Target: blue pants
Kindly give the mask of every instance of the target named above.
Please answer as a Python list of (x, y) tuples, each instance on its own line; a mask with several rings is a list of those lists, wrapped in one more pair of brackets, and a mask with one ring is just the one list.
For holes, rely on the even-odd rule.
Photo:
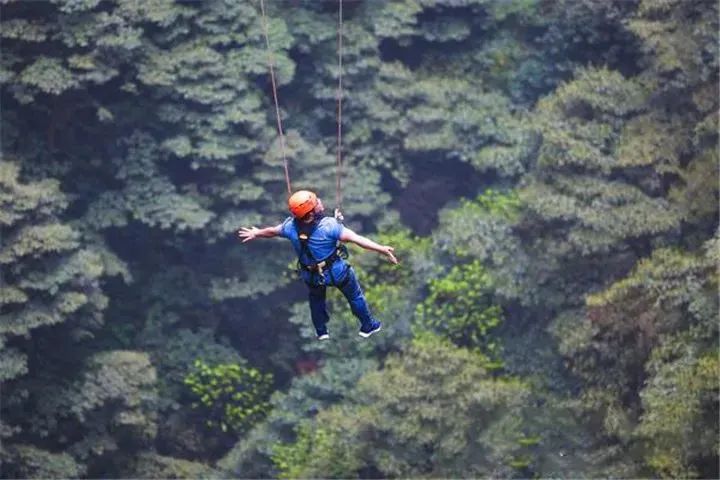
[[(333, 285), (339, 288), (347, 300), (351, 308), (352, 313), (357, 317), (360, 322), (362, 327), (368, 328), (375, 321), (370, 312), (361, 287), (352, 268), (348, 266), (346, 277), (337, 285)], [(326, 325), (329, 319), (326, 306), (326, 285), (312, 285), (307, 283), (309, 290), (309, 301), (312, 321), (318, 335), (328, 332)]]

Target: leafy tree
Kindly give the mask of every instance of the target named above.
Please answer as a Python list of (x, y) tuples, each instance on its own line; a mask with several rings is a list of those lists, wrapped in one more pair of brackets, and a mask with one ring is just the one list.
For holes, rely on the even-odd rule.
[[(680, 210), (686, 223), (684, 236), (698, 246), (700, 242), (691, 233), (699, 225), (706, 239), (716, 223), (717, 184), (708, 180), (715, 175), (717, 162), (717, 116), (718, 98), (715, 87), (717, 83), (718, 55), (716, 44), (718, 25), (718, 6), (713, 2), (669, 2), (662, 5), (644, 0), (628, 23), (630, 29), (639, 37), (644, 55), (642, 59), (645, 68), (640, 77), (654, 92), (657, 107), (628, 126), (628, 133), (621, 161), (629, 165), (650, 165), (663, 179), (674, 178), (669, 197)], [(696, 202), (697, 198), (706, 198), (706, 202)]]
[(698, 357), (695, 352), (681, 353), (686, 347), (686, 339), (670, 342), (654, 353), (649, 363), (650, 378), (647, 386), (641, 393), (644, 410), (637, 431), (648, 447), (646, 463), (664, 478), (690, 477), (701, 478), (711, 476), (716, 464), (717, 452), (713, 446), (719, 432), (711, 421), (717, 414), (718, 378), (720, 374), (716, 351)]
[[(44, 464), (45, 460), (29, 460), (43, 457), (45, 449), (36, 449), (29, 440), (56, 433), (57, 418), (48, 426), (42, 426), (48, 419), (43, 417), (42, 407), (31, 408), (32, 415), (25, 408), (29, 396), (41, 403), (59, 401), (55, 396), (63, 396), (53, 389), (72, 378), (81, 359), (84, 346), (98, 331), (104, 320), (103, 313), (109, 301), (101, 288), (101, 280), (109, 275), (127, 273), (123, 264), (101, 244), (93, 244), (80, 229), (61, 218), (69, 202), (56, 180), (22, 181), (18, 162), (1, 161), (0, 168), (3, 243), (0, 253), (3, 285), (0, 306), (0, 366), (0, 378), (4, 383), (2, 409), (2, 437), (18, 437), (23, 444), (13, 457), (20, 476), (32, 474), (33, 469), (28, 462)], [(86, 468), (80, 464), (68, 463), (63, 456), (55, 457), (48, 453), (48, 468), (56, 466), (66, 473), (77, 467), (80, 473)], [(49, 407), (53, 414), (68, 415), (68, 409)], [(44, 399), (43, 388), (47, 388), (51, 398)], [(61, 369), (60, 364), (68, 367), (69, 371)], [(52, 386), (42, 385), (48, 381)]]
[(262, 399), (267, 396), (272, 382), (272, 374), (263, 374), (253, 368), (246, 367), (240, 364), (222, 364), (211, 366), (200, 360), (195, 360), (194, 365), (195, 369), (185, 378), (184, 382), (197, 401), (192, 404), (196, 408), (201, 408), (207, 412), (204, 416), (206, 427), (219, 429), (224, 433), (230, 431), (239, 433), (247, 429), (264, 416), (270, 408), (269, 404)]
[[(605, 291), (588, 297), (586, 319), (578, 326), (570, 327), (570, 321), (556, 323), (558, 334), (565, 337), (561, 342), (561, 351), (571, 359), (573, 370), (586, 380), (585, 401), (601, 413), (603, 429), (629, 443), (638, 437), (644, 439), (651, 453), (646, 458), (648, 464), (658, 474), (670, 476), (682, 475), (697, 476), (699, 467), (708, 470), (704, 458), (714, 455), (698, 445), (708, 445), (702, 438), (683, 451), (674, 446), (681, 431), (690, 431), (694, 423), (715, 411), (716, 407), (702, 399), (719, 385), (709, 377), (713, 367), (708, 355), (713, 355), (717, 333), (717, 277), (714, 260), (713, 242), (708, 242), (703, 253), (690, 253), (669, 249), (656, 250), (650, 258), (640, 262), (630, 275), (612, 285)], [(671, 410), (673, 420), (660, 420), (657, 412)], [(710, 434), (712, 429), (698, 428), (702, 431)], [(670, 395), (669, 390), (682, 392)]]
[[(333, 343), (315, 343), (299, 285), (283, 274), (293, 254), (270, 242), (241, 249), (231, 238), (238, 225), (278, 222), (284, 215), (285, 188), (267, 68), (268, 56), (275, 64), (293, 186), (317, 189), (330, 207), (335, 180), (337, 54), (336, 5), (322, 2), (267, 2), (271, 52), (266, 52), (259, 3), (65, 0), (3, 2), (0, 69), (2, 156), (0, 167), (1, 289), (0, 294), (0, 379), (3, 390), (0, 431), (4, 472), (17, 476), (213, 477), (219, 473), (203, 463), (220, 457), (228, 446), (195, 424), (203, 409), (192, 410), (184, 382), (196, 357), (211, 365), (252, 364), (275, 375), (274, 411), (239, 435), (237, 446), (221, 461), (224, 474), (235, 476), (315, 475), (320, 476), (460, 475), (554, 477), (718, 476), (712, 418), (717, 416), (716, 314), (717, 213), (718, 12), (716, 2), (558, 0), (349, 2), (344, 6), (343, 191), (348, 225), (366, 232), (384, 231), (381, 242), (396, 245), (403, 267), (392, 267), (371, 254), (352, 258), (385, 335), (357, 343), (355, 322), (340, 295), (331, 295)], [(517, 381), (498, 376), (486, 358), (438, 339), (411, 338), (427, 328), (460, 340), (502, 342), (500, 360)], [(449, 378), (426, 355), (445, 359), (459, 375)], [(467, 392), (499, 394), (481, 405)], [(297, 360), (318, 370), (295, 377)]]
[[(21, 437), (36, 442), (52, 442), (74, 458), (79, 472), (85, 472), (89, 475), (103, 474), (108, 466), (107, 459), (116, 454), (136, 451), (152, 444), (157, 433), (156, 412), (157, 397), (155, 371), (146, 354), (132, 351), (107, 351), (90, 356), (78, 371), (68, 379), (56, 374), (49, 368), (32, 377), (19, 381), (3, 403), (4, 417), (15, 420), (20, 428)], [(33, 406), (33, 416), (21, 415), (24, 404)], [(17, 397), (30, 397), (21, 400)]]
[(499, 346), (491, 336), (491, 331), (502, 322), (502, 309), (493, 302), (493, 282), (488, 273), (478, 260), (468, 264), (453, 267), (447, 275), (430, 282), (428, 295), (416, 310), (416, 325), (419, 329), (428, 330), (446, 337), (458, 346), (481, 349), (486, 355), (493, 357), (499, 353)]
[(680, 1), (671, 1), (660, 4), (647, 0), (642, 0), (628, 26), (642, 41), (642, 48), (645, 54), (643, 59), (647, 66), (648, 77), (654, 78), (664, 95), (712, 82), (717, 75), (718, 59), (717, 49), (713, 46), (717, 36), (718, 17), (717, 19), (718, 6), (715, 2), (703, 1), (690, 4)]
[(4, 478), (78, 478), (83, 472), (82, 467), (68, 453), (54, 453), (29, 445), (18, 444), (6, 446), (0, 452), (0, 457), (2, 461)]
[[(107, 299), (99, 287), (99, 279), (106, 275), (104, 258), (98, 250), (84, 244), (81, 232), (59, 219), (59, 215), (67, 206), (66, 197), (61, 193), (57, 182), (50, 180), (26, 183), (20, 181), (18, 164), (4, 161), (0, 165), (0, 179), (2, 190), (2, 223), (4, 240), (0, 253), (0, 262), (3, 266), (3, 284), (1, 310), (0, 334), (3, 338), (2, 370), (0, 378), (8, 380), (27, 373), (27, 355), (16, 348), (23, 342), (16, 337), (29, 335), (42, 328), (68, 322), (77, 337), (89, 330), (95, 329), (102, 320), (102, 313), (107, 305)], [(6, 344), (8, 338), (14, 338), (15, 347)]]
[(554, 94), (539, 103), (537, 114), (543, 140), (538, 159), (538, 167), (520, 193), (526, 214), (519, 227), (520, 234), (528, 239), (525, 249), (537, 262), (532, 266), (547, 306), (579, 301), (583, 293), (599, 286), (606, 277), (630, 269), (636, 253), (650, 238), (677, 233), (682, 217), (677, 208), (657, 192), (646, 193), (629, 172), (623, 176), (623, 168), (617, 164), (617, 152), (620, 130), (626, 119), (644, 108), (646, 94), (639, 82), (624, 79), (619, 73), (601, 69), (580, 71), (577, 79), (558, 88)]
[(520, 435), (516, 409), (526, 400), (528, 392), (523, 384), (515, 380), (490, 378), (485, 366), (489, 361), (479, 353), (457, 348), (437, 337), (426, 335), (415, 340), (402, 356), (390, 356), (383, 370), (369, 373), (362, 378), (350, 401), (320, 413), (312, 427), (299, 427), (297, 443), (276, 447), (273, 459), (284, 477), (308, 476), (349, 477), (372, 475), (389, 476), (434, 476), (508, 474), (512, 471), (505, 451), (499, 451), (492, 439), (495, 434)]
[(494, 290), (498, 298), (506, 302), (515, 301), (528, 305), (538, 302), (535, 283), (537, 278), (528, 257), (529, 253), (522, 243), (517, 227), (521, 217), (522, 207), (518, 194), (513, 190), (503, 191), (488, 189), (472, 200), (462, 200), (459, 205), (447, 208), (441, 212), (439, 226), (433, 233), (432, 238), (436, 255), (446, 258), (448, 262), (462, 264), (469, 261), (478, 260), (491, 274)]
[(254, 426), (217, 465), (231, 476), (254, 477), (277, 476), (278, 472), (271, 459), (277, 442), (291, 442), (296, 438), (295, 431), (304, 421), (314, 418), (317, 414), (350, 397), (358, 381), (363, 374), (376, 368), (378, 363), (373, 359), (347, 357), (341, 358), (328, 358), (319, 370), (310, 374), (296, 377), (286, 392), (275, 392), (270, 400), (272, 408), (265, 421)]
[(172, 457), (163, 456), (151, 453), (142, 453), (121, 467), (120, 471), (123, 476), (135, 478), (162, 479), (214, 479), (223, 478), (220, 472), (205, 464)]

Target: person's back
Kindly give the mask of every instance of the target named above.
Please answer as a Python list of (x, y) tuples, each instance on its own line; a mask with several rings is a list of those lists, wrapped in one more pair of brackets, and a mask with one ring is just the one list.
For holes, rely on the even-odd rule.
[[(306, 267), (325, 261), (328, 265), (328, 278), (323, 280), (325, 284), (335, 284), (342, 281), (346, 273), (347, 265), (342, 258), (333, 258), (336, 254), (344, 227), (335, 218), (323, 216), (308, 223), (289, 217), (282, 223), (280, 236), (289, 239), (296, 253), (301, 267), (302, 277), (307, 283), (317, 284), (321, 279), (314, 278)], [(306, 235), (306, 239), (301, 238), (302, 234)], [(334, 261), (329, 262), (330, 258)]]

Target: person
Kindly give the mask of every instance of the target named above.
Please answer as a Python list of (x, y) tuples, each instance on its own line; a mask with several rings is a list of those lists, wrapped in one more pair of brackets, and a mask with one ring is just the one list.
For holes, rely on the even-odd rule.
[[(339, 288), (347, 300), (353, 313), (360, 322), (359, 335), (365, 338), (381, 330), (382, 324), (374, 318), (370, 311), (354, 270), (345, 260), (341, 252), (343, 245), (339, 242), (348, 242), (353, 243), (365, 249), (383, 254), (394, 264), (398, 264), (393, 247), (379, 244), (347, 228), (335, 218), (326, 215), (323, 203), (314, 192), (303, 190), (295, 192), (289, 199), (288, 206), (292, 215), (276, 226), (262, 228), (252, 227), (242, 227), (237, 233), (243, 244), (258, 238), (284, 237), (290, 240), (298, 257), (298, 266), (301, 278), (307, 286), (311, 317), (318, 340), (325, 340), (329, 338), (327, 323), (329, 319), (326, 306), (326, 287), (331, 286)], [(342, 220), (340, 213), (337, 209), (334, 213)]]

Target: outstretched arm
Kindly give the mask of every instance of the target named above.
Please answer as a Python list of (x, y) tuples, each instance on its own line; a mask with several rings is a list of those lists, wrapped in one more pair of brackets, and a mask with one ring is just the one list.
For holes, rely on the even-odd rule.
[(280, 235), (282, 225), (277, 225), (277, 226), (261, 228), (253, 227), (248, 228), (244, 227), (240, 228), (237, 233), (239, 238), (241, 238), (243, 244), (256, 238), (272, 238)]
[(394, 265), (399, 263), (397, 259), (393, 254), (394, 248), (390, 246), (383, 246), (363, 236), (358, 234), (346, 227), (344, 227), (340, 239), (341, 241), (354, 243), (362, 248), (380, 253), (388, 257), (388, 258)]

